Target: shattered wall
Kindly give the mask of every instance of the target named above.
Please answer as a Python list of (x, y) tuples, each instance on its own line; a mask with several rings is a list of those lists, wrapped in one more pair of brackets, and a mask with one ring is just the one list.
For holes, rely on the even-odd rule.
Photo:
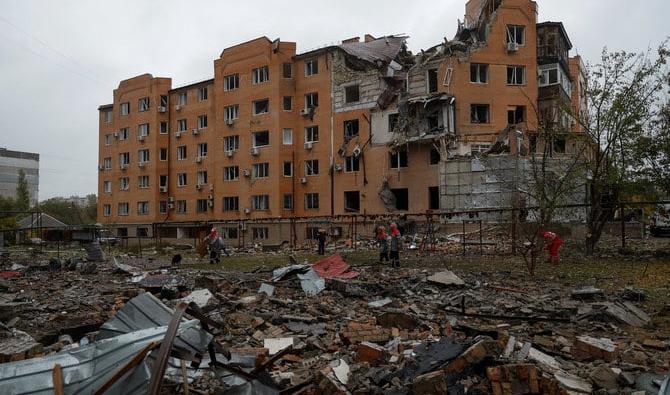
[[(341, 112), (375, 107), (379, 96), (386, 88), (386, 83), (380, 78), (380, 74), (378, 70), (365, 62), (351, 60), (351, 57), (340, 51), (334, 51), (332, 58), (333, 92), (334, 108), (335, 112)], [(360, 100), (354, 103), (345, 103), (345, 89), (347, 86), (359, 84), (359, 90)]]

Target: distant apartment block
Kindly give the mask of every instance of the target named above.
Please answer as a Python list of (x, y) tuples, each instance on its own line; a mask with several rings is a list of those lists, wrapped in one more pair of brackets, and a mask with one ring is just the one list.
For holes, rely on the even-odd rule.
[(25, 173), (30, 199), (30, 205), (35, 206), (38, 202), (39, 178), (39, 154), (9, 150), (4, 148), (0, 148), (0, 196), (11, 198), (15, 199), (19, 176), (20, 169)]
[[(147, 223), (199, 224), (205, 222), (322, 217), (327, 216), (398, 214), (468, 208), (450, 197), (451, 179), (445, 169), (448, 161), (488, 153), (506, 155), (532, 155), (544, 141), (538, 141), (538, 103), (553, 122), (569, 122), (557, 108), (546, 108), (562, 99), (577, 107), (583, 102), (578, 85), (581, 75), (581, 62), (567, 57), (571, 45), (561, 23), (537, 24), (537, 3), (529, 0), (470, 0), (466, 5), (466, 16), (455, 38), (413, 55), (406, 48), (406, 36), (350, 38), (336, 45), (296, 54), (296, 43), (262, 37), (224, 49), (213, 65), (214, 78), (174, 89), (171, 79), (145, 74), (122, 81), (113, 93), (113, 103), (99, 106), (99, 154), (98, 221), (119, 228), (122, 235), (135, 226), (138, 234), (147, 234)], [(571, 150), (563, 138), (554, 142), (557, 156)], [(248, 239), (268, 239), (267, 228), (257, 228)]]

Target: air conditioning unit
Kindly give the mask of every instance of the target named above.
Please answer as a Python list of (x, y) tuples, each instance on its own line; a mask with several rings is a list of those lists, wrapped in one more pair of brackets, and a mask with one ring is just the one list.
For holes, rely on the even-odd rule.
[(197, 135), (199, 134), (199, 130), (194, 128), (193, 130), (192, 128), (192, 133), (193, 135)]
[(352, 155), (355, 157), (359, 157), (361, 153), (361, 148), (359, 146), (355, 146), (353, 150), (352, 151)]
[(244, 169), (243, 172), (243, 176), (245, 177), (249, 177), (250, 175), (250, 170), (248, 169)]
[(101, 163), (98, 167), (100, 171), (104, 170), (104, 165), (102, 164)]
[(234, 125), (235, 122), (234, 119), (228, 119), (225, 121), (226, 125), (230, 126)]
[(195, 159), (195, 163), (201, 163), (203, 159), (201, 156), (197, 156)]
[(168, 187), (166, 186), (160, 186), (159, 189), (161, 193), (167, 193), (168, 189)]
[(307, 183), (307, 179), (306, 177), (302, 177), (301, 179), (300, 177), (300, 181), (302, 184), (306, 184)]
[(313, 142), (305, 142), (304, 147), (307, 150), (311, 150), (313, 147)]
[(300, 110), (300, 115), (305, 116), (309, 116), (311, 113), (311, 109), (309, 108), (304, 108)]
[(168, 202), (167, 206), (169, 210), (170, 209), (174, 209), (174, 203)]
[(167, 108), (163, 106), (158, 106), (157, 109), (158, 112), (161, 113), (165, 113), (167, 110)]
[(342, 165), (339, 164), (335, 164), (334, 166), (334, 170), (337, 171), (342, 171)]
[(144, 142), (146, 138), (147, 137), (143, 135), (139, 135), (141, 136), (138, 136), (138, 140), (141, 142)]
[(138, 167), (140, 168), (144, 168), (146, 164), (145, 162), (138, 162)]
[(196, 184), (196, 188), (197, 190), (201, 190), (202, 188), (202, 184), (198, 184), (200, 183)]
[(233, 157), (234, 151), (232, 150), (228, 150), (230, 151), (226, 151), (226, 156), (229, 157)]
[(519, 47), (519, 44), (515, 42), (508, 42), (507, 45), (507, 51), (510, 52), (514, 52), (518, 51)]
[(171, 197), (168, 197), (168, 203), (174, 203), (174, 199), (175, 200), (173, 196), (169, 196)]
[(113, 135), (114, 138), (117, 139), (119, 138), (119, 132), (114, 132)]
[(128, 164), (121, 164), (120, 167), (121, 170), (126, 170), (128, 166)]
[(181, 131), (177, 131), (175, 134), (176, 139), (177, 138), (180, 138), (182, 133)]
[(259, 151), (258, 147), (252, 147), (250, 150), (251, 155), (255, 156), (259, 155)]
[(209, 199), (208, 202), (208, 206), (209, 208), (213, 208), (214, 204), (213, 199)]
[(245, 214), (250, 214), (251, 210), (250, 208), (245, 208), (244, 211)]
[(176, 111), (180, 111), (182, 108), (182, 106), (180, 105), (176, 105), (175, 108)]

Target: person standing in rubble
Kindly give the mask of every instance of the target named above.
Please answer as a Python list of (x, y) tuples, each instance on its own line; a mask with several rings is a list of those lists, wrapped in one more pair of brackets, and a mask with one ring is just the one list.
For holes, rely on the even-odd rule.
[(400, 268), (400, 261), (399, 254), (401, 247), (402, 242), (401, 238), (401, 234), (396, 224), (392, 222), (389, 227), (391, 233), (390, 238), (390, 256), (391, 266), (395, 268)]
[(225, 245), (223, 241), (222, 237), (219, 236), (218, 231), (216, 227), (212, 227), (210, 233), (206, 239), (210, 253), (210, 264), (220, 263), (220, 259), (222, 251), (228, 256), (229, 256), (228, 252), (225, 249)]
[(322, 228), (321, 227), (318, 231), (317, 235), (318, 249), (318, 255), (325, 255), (325, 247), (327, 235), (326, 230)]
[(560, 248), (563, 244), (563, 240), (558, 237), (558, 235), (553, 232), (545, 231), (540, 234), (545, 241), (545, 245), (544, 250), (547, 250), (549, 252), (548, 263), (559, 263), (559, 258), (558, 253)]
[(384, 227), (385, 226), (378, 226), (376, 229), (376, 239), (378, 244), (379, 252), (379, 262), (381, 265), (384, 261), (389, 262), (389, 243), (388, 236)]

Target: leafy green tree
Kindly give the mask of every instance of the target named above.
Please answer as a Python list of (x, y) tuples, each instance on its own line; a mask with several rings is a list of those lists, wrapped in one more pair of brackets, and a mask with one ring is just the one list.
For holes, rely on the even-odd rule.
[(20, 211), (28, 211), (30, 207), (30, 197), (25, 172), (20, 168), (18, 175), (18, 181), (16, 191), (16, 199), (17, 209)]

